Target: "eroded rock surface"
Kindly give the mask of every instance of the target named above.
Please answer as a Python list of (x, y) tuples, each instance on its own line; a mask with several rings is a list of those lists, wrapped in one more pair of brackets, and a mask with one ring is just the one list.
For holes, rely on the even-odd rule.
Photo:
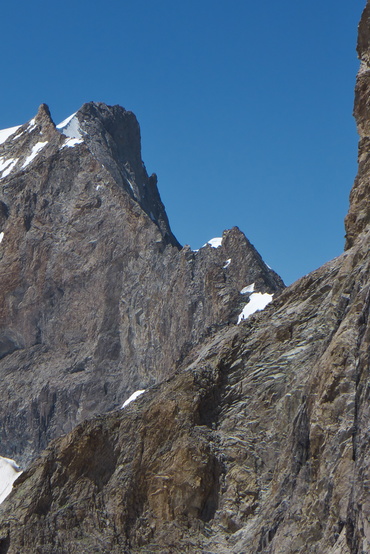
[[(369, 179), (367, 133), (370, 119), (367, 68), (362, 65), (356, 86), (356, 115), (360, 132), (359, 174), (351, 194), (351, 206), (346, 220), (347, 250), (340, 256), (286, 289), (263, 310), (238, 325), (230, 314), (230, 323), (192, 343), (179, 361), (174, 374), (161, 372), (168, 379), (153, 386), (122, 410), (81, 423), (71, 433), (52, 442), (38, 460), (16, 481), (14, 491), (0, 508), (0, 552), (77, 553), (99, 552), (130, 553), (287, 554), (299, 553), (330, 554), (363, 554), (370, 551), (370, 460), (369, 363), (370, 341), (370, 240), (368, 183)], [(232, 270), (224, 261), (234, 257), (229, 253), (208, 246), (195, 255), (186, 249), (175, 254), (198, 259), (209, 269), (210, 260), (217, 260), (223, 271)], [(370, 2), (360, 23), (359, 52), (363, 65), (370, 57)], [(235, 229), (224, 235), (223, 245), (241, 242), (250, 253), (249, 246)], [(211, 305), (215, 303), (226, 282), (218, 280), (215, 261)], [(9, 335), (3, 349), (17, 345), (17, 335)], [(42, 392), (52, 406), (50, 389)], [(237, 312), (237, 304), (231, 302), (229, 314)], [(17, 350), (3, 359), (20, 355)], [(268, 287), (265, 279), (258, 287)]]
[[(367, 552), (366, 519), (369, 515), (367, 504), (368, 408), (367, 395), (369, 336), (367, 316), (370, 296), (368, 245), (368, 233), (360, 245), (290, 287), (262, 312), (251, 317), (239, 326), (225, 328), (194, 350), (176, 376), (144, 393), (125, 409), (83, 424), (71, 434), (50, 446), (41, 459), (18, 479), (15, 490), (3, 507), (1, 530), (4, 542), (10, 532), (11, 553), (25, 540), (33, 552), (41, 544), (43, 552), (51, 552), (52, 542), (62, 552), (211, 552), (215, 553), (266, 552)], [(19, 520), (13, 524), (14, 512)]]
[(357, 52), (360, 62), (360, 68), (357, 77), (355, 91), (354, 114), (360, 139), (358, 147), (358, 174), (351, 192), (350, 199), (350, 208), (345, 220), (346, 232), (346, 248), (350, 248), (353, 244), (359, 234), (366, 228), (370, 221), (370, 208), (368, 199), (370, 191), (369, 181), (370, 167), (370, 50), (369, 46), (370, 32), (370, 6), (368, 2), (365, 8), (359, 25), (358, 32)]
[(0, 272), (2, 285), (0, 292), (0, 454), (15, 459), (24, 467), (54, 438), (69, 431), (87, 417), (119, 407), (134, 390), (146, 388), (173, 374), (179, 362), (192, 347), (216, 328), (237, 320), (238, 314), (247, 300), (239, 291), (253, 281), (258, 291), (274, 293), (285, 287), (280, 278), (264, 264), (259, 254), (237, 228), (225, 232), (220, 248), (207, 246), (194, 253), (189, 247), (181, 248), (171, 231), (154, 176), (149, 177), (141, 159), (139, 126), (134, 115), (118, 106), (110, 107), (100, 103), (88, 103), (56, 129), (47, 106), (42, 105), (34, 119), (13, 131), (0, 147)]

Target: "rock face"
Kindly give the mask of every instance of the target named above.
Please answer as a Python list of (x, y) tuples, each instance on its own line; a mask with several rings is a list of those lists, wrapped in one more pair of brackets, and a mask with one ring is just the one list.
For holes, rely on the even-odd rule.
[(273, 293), (285, 288), (281, 279), (264, 264), (259, 254), (237, 228), (225, 232), (220, 248), (207, 246), (194, 253), (189, 247), (181, 248), (171, 231), (157, 188), (155, 175), (149, 177), (141, 159), (139, 126), (134, 115), (118, 106), (89, 103), (56, 128), (46, 105), (41, 106), (36, 117), (21, 127), (0, 133), (0, 223), (0, 272), (2, 279), (0, 295), (0, 453), (24, 466), (46, 447), (50, 440), (70, 431), (79, 422), (95, 414), (118, 408), (134, 390), (147, 388), (173, 374), (179, 362), (190, 349), (214, 329), (235, 321), (247, 299), (240, 290), (254, 281), (257, 291)]
[[(162, 238), (161, 265), (170, 251), (177, 264), (199, 269), (188, 277), (193, 295), (203, 286), (210, 295), (199, 320), (194, 317), (188, 328), (182, 319), (177, 330), (194, 330), (186, 350), (176, 349), (177, 363), (165, 367), (170, 355), (158, 362), (157, 383), (122, 410), (98, 416), (77, 426), (72, 432), (51, 442), (40, 458), (16, 480), (13, 492), (0, 508), (0, 553), (130, 553), (287, 554), (299, 553), (356, 554), (370, 553), (370, 412), (369, 408), (370, 298), (370, 238), (368, 184), (370, 177), (368, 138), (370, 96), (367, 87), (367, 64), (370, 57), (370, 1), (360, 23), (359, 52), (362, 62), (356, 89), (356, 115), (360, 132), (359, 174), (351, 194), (351, 206), (346, 220), (347, 250), (339, 257), (285, 289), (265, 310), (234, 326), (239, 299), (228, 289), (239, 277), (227, 273), (222, 281), (219, 271), (231, 272), (236, 253), (259, 258), (236, 229), (224, 233), (222, 248), (205, 247), (195, 254), (186, 249), (178, 250), (164, 218), (155, 228)], [(279, 285), (257, 265), (263, 273), (243, 275), (244, 281), (257, 282), (260, 291)], [(188, 273), (179, 265), (171, 283), (178, 283)], [(106, 335), (104, 353), (114, 343), (114, 335)], [(201, 317), (206, 323), (207, 333), (201, 334)], [(3, 358), (10, 360), (22, 353), (15, 351)], [(217, 319), (231, 323), (216, 329)], [(43, 390), (44, 398), (50, 399), (50, 390)], [(22, 370), (22, 382), (31, 371)], [(15, 337), (9, 334), (4, 349)], [(137, 325), (134, 337), (142, 331)]]
[(368, 200), (370, 189), (369, 183), (370, 165), (370, 47), (370, 5), (367, 3), (359, 25), (358, 34), (357, 52), (360, 60), (360, 68), (357, 77), (355, 92), (354, 115), (356, 119), (358, 132), (360, 137), (358, 151), (358, 174), (351, 192), (350, 199), (350, 208), (345, 220), (346, 232), (346, 248), (350, 248), (353, 245), (356, 238), (366, 227), (370, 221), (370, 208)]
[(368, 245), (370, 236), (368, 232), (356, 247), (290, 287), (262, 312), (253, 316), (241, 325), (224, 328), (194, 349), (178, 373), (167, 382), (152, 388), (123, 410), (83, 423), (70, 434), (49, 446), (42, 458), (19, 478), (13, 493), (0, 510), (2, 541), (10, 553), (19, 551), (24, 544), (30, 552), (205, 552), (220, 553), (367, 552), (368, 480), (369, 455), (367, 382), (368, 378), (369, 326), (367, 318), (370, 297)]

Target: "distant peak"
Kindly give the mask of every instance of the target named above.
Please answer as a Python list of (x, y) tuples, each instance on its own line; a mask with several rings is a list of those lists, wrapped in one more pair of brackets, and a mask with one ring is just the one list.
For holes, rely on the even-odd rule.
[(43, 103), (38, 107), (37, 117), (48, 117), (49, 119), (53, 119), (51, 117), (50, 110), (47, 104)]
[(38, 111), (34, 119), (35, 119), (35, 124), (38, 124), (42, 126), (52, 126), (53, 130), (55, 127), (55, 125), (52, 119), (49, 107), (45, 104), (44, 103), (39, 106)]

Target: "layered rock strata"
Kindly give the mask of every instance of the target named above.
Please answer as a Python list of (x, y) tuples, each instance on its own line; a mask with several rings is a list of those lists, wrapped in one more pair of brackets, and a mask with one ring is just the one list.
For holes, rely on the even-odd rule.
[(370, 274), (367, 233), (356, 247), (290, 287), (262, 312), (253, 316), (239, 326), (225, 328), (194, 350), (177, 374), (167, 382), (153, 387), (124, 409), (82, 424), (72, 433), (52, 444), (41, 459), (17, 480), (13, 494), (2, 506), (1, 529), (3, 544), (9, 544), (9, 554), (27, 543), (30, 552), (89, 552), (199, 552), (222, 553), (365, 552), (369, 549), (366, 522), (368, 516), (367, 468), (369, 461), (367, 382), (368, 378)]
[[(369, 427), (370, 277), (369, 237), (367, 184), (369, 180), (367, 134), (370, 119), (367, 68), (362, 65), (356, 87), (356, 114), (360, 132), (359, 174), (351, 195), (351, 206), (346, 220), (347, 248), (344, 254), (289, 287), (264, 310), (238, 325), (224, 327), (188, 352), (176, 374), (161, 384), (154, 386), (126, 408), (81, 424), (70, 434), (51, 444), (39, 460), (16, 481), (14, 492), (1, 507), (0, 551), (10, 554), (26, 549), (30, 552), (195, 553), (277, 553), (356, 554), (370, 552)], [(360, 23), (359, 52), (363, 65), (370, 56), (370, 2)]]
[(274, 293), (284, 288), (281, 279), (263, 263), (261, 257), (238, 229), (227, 230), (218, 249), (208, 245), (196, 252), (187, 247), (181, 248), (172, 233), (158, 192), (156, 175), (149, 177), (141, 159), (139, 126), (134, 115), (118, 106), (110, 107), (100, 103), (88, 103), (56, 128), (46, 105), (41, 106), (36, 117), (24, 125), (0, 134), (0, 261), (1, 288), (0, 295), (0, 454), (15, 460), (23, 467), (47, 446), (50, 440), (70, 431), (76, 424), (93, 415), (117, 408), (135, 390), (149, 387), (173, 374), (179, 362), (192, 347), (216, 328), (236, 321), (247, 299), (240, 291), (252, 282), (260, 292)]
[[(125, 190), (124, 201), (135, 208), (151, 233), (155, 227), (161, 246), (160, 268), (191, 266), (192, 294), (212, 290), (198, 320), (192, 312), (189, 328), (181, 320), (181, 328), (190, 329), (187, 346), (176, 347), (176, 355), (163, 354), (163, 359), (152, 358), (149, 365), (157, 372), (148, 390), (122, 410), (84, 422), (67, 435), (50, 444), (40, 459), (18, 478), (13, 492), (0, 508), (0, 552), (82, 553), (86, 552), (139, 553), (276, 553), (358, 554), (370, 551), (369, 429), (370, 275), (369, 243), (368, 156), (369, 97), (368, 80), (370, 9), (368, 2), (359, 27), (359, 55), (362, 63), (357, 82), (355, 112), (360, 133), (359, 173), (351, 195), (351, 204), (346, 221), (347, 241), (346, 252), (285, 290), (262, 312), (252, 316), (238, 326), (233, 324), (241, 304), (239, 292), (243, 286), (259, 281), (260, 291), (277, 290), (278, 282), (269, 283), (270, 274), (226, 274), (242, 249), (246, 258), (254, 252), (236, 229), (224, 234), (221, 248), (206, 247), (196, 254), (185, 248), (180, 251), (163, 215), (153, 223), (139, 189)], [(32, 325), (24, 324), (25, 333), (3, 335), (3, 360), (27, 361), (32, 349), (37, 362), (47, 355), (49, 326), (35, 345), (25, 345), (10, 353), (19, 335), (32, 337)], [(34, 369), (23, 366), (16, 380), (16, 366), (7, 373), (18, 387)], [(107, 171), (124, 191), (125, 176), (114, 164)], [(45, 387), (38, 396), (39, 405), (59, 405)], [(114, 352), (115, 336), (106, 332), (101, 352)], [(171, 282), (172, 290), (186, 290), (182, 269)], [(55, 395), (74, 388), (55, 378)], [(69, 274), (78, 291), (81, 275), (76, 264)], [(95, 162), (102, 165), (106, 150), (92, 152)], [(86, 369), (62, 373), (64, 379), (85, 373)], [(134, 359), (141, 354), (139, 339), (132, 349)], [(4, 199), (3, 218), (6, 224), (10, 211)], [(136, 337), (147, 337), (128, 320)], [(13, 307), (8, 319), (20, 325)], [(132, 384), (138, 387), (142, 383), (133, 371)], [(107, 303), (114, 307), (122, 289)], [(79, 347), (95, 334), (89, 329)], [(123, 358), (105, 357), (105, 367), (111, 368), (110, 361)], [(231, 323), (218, 330), (214, 327), (218, 321)], [(67, 340), (64, 349), (71, 356), (71, 340)], [(140, 251), (148, 252), (145, 235)], [(53, 415), (42, 414), (46, 422), (53, 421)], [(59, 271), (65, 272), (66, 253)], [(201, 332), (202, 317), (207, 331)], [(171, 307), (171, 296), (168, 292), (167, 305)], [(103, 261), (107, 272), (111, 265)], [(183, 288), (173, 288), (180, 281)]]

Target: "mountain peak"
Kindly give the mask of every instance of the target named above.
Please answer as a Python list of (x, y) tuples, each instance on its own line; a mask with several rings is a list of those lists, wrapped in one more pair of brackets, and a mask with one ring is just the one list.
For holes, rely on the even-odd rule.
[[(220, 248), (182, 249), (171, 231), (166, 213), (158, 192), (156, 174), (148, 175), (141, 157), (140, 127), (134, 114), (119, 106), (89, 102), (56, 126), (47, 105), (41, 105), (36, 116), (22, 126), (5, 130), (0, 147), (0, 271), (5, 275), (0, 293), (0, 398), (8, 397), (7, 387), (12, 387), (12, 379), (1, 379), (2, 371), (8, 375), (33, 365), (27, 383), (30, 400), (40, 398), (40, 410), (53, 412), (41, 432), (33, 424), (26, 430), (28, 415), (19, 423), (24, 442), (20, 448), (9, 427), (5, 455), (21, 453), (22, 461), (29, 460), (54, 437), (68, 430), (78, 421), (89, 415), (119, 406), (127, 393), (147, 387), (171, 374), (192, 346), (218, 326), (235, 323), (250, 298), (242, 290), (253, 283), (257, 292), (273, 294), (284, 288), (282, 281), (268, 268), (241, 232), (235, 229), (225, 233)], [(73, 405), (65, 421), (63, 394)], [(5, 402), (0, 407), (0, 426), (6, 417), (7, 409)], [(32, 405), (26, 400), (24, 410), (28, 413)]]
[(105, 171), (109, 172), (118, 187), (126, 192), (131, 198), (159, 228), (164, 241), (177, 247), (182, 248), (171, 230), (166, 212), (158, 191), (156, 174), (148, 175), (141, 156), (141, 142), (140, 127), (134, 114), (117, 105), (109, 106), (101, 102), (88, 102), (58, 125), (54, 124), (49, 108), (46, 104), (41, 104), (35, 117), (23, 125), (0, 131), (0, 147), (4, 152), (0, 152), (0, 179), (6, 177), (11, 173), (12, 177), (30, 165), (42, 161), (45, 157), (38, 155), (62, 150), (66, 147), (73, 147), (83, 143), (93, 157)]
[(51, 115), (50, 110), (47, 104), (43, 103), (39, 106), (35, 119), (37, 120), (35, 121), (46, 121), (51, 122), (53, 123)]
[(141, 150), (141, 136), (139, 124), (133, 113), (118, 105), (110, 106), (101, 102), (90, 102), (84, 104), (74, 115), (74, 121), (78, 123), (79, 132), (81, 137), (94, 157), (108, 170), (117, 183), (121, 187), (133, 198), (160, 229), (165, 241), (179, 247), (179, 243), (172, 233), (166, 213), (157, 188), (157, 178), (155, 174), (149, 177), (142, 159)]

